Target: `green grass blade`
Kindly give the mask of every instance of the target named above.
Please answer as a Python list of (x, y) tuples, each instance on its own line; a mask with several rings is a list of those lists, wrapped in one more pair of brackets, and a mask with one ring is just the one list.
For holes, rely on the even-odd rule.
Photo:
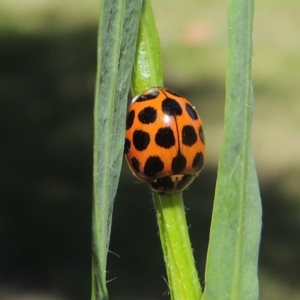
[[(199, 300), (202, 293), (195, 264), (187, 227), (184, 208), (181, 193), (172, 196), (153, 193), (153, 197), (164, 257), (167, 271), (170, 294), (172, 300), (180, 300), (184, 299), (195, 300)], [(139, 30), (137, 45), (137, 49), (131, 83), (132, 94), (137, 95), (147, 88), (155, 86), (163, 86), (163, 80), (162, 65), (160, 43), (150, 2), (149, 0), (144, 0)]]
[(137, 95), (146, 89), (155, 86), (163, 86), (163, 81), (162, 62), (161, 53), (160, 42), (151, 5), (150, 0), (144, 0), (143, 4), (138, 36), (137, 47), (134, 66), (132, 74), (131, 88), (133, 95)]
[(206, 300), (225, 299), (239, 300), (244, 299), (254, 300), (258, 299), (258, 289), (257, 270), (261, 223), (261, 204), (256, 172), (251, 150), (251, 128), (253, 104), (251, 73), (252, 47), (252, 36), (254, 5), (254, 0), (230, 0), (228, 10), (229, 57), (227, 73), (227, 82), (224, 137), (219, 166), (214, 206), (205, 276), (206, 285), (204, 294), (202, 299)]
[(153, 197), (161, 241), (165, 262), (171, 299), (176, 300), (186, 299), (191, 300), (199, 300), (202, 294), (201, 287), (199, 282), (197, 270), (196, 269), (187, 226), (183, 201), (181, 193), (173, 195), (159, 195), (153, 192)]
[(93, 172), (94, 190), (92, 230), (93, 246), (93, 269), (92, 290), (92, 299), (108, 299), (106, 284), (106, 260), (110, 236), (113, 203), (117, 188), (123, 155), (126, 105), (134, 59), (138, 29), (142, 4), (142, 0), (132, 1), (110, 0), (101, 1), (98, 41), (98, 54), (94, 114), (94, 168)]

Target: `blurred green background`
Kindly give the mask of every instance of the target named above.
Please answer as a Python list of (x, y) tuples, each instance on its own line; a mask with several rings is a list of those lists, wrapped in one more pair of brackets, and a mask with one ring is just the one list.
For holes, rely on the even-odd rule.
[[(0, 0), (0, 61), (1, 137), (0, 175), (1, 180), (0, 223), (0, 300), (78, 300), (90, 298), (92, 168), (93, 100), (96, 63), (96, 45), (99, 4), (97, 0), (86, 1), (30, 0)], [(257, 2), (255, 11), (253, 74), (256, 101), (253, 126), (253, 146), (259, 177), (263, 206), (263, 225), (259, 274), (262, 300), (300, 299), (300, 87), (299, 80), (300, 70), (299, 1), (266, 0)], [(188, 221), (197, 265), (202, 283), (219, 153), (222, 140), (227, 50), (226, 6), (225, 0), (205, 1), (188, 0), (184, 1), (152, 0), (162, 44), (165, 80), (166, 86), (184, 95), (195, 104), (204, 122), (208, 150), (205, 168), (192, 186), (185, 194)], [(116, 199), (107, 274), (108, 286), (112, 300), (139, 299), (168, 299), (164, 266), (150, 192), (130, 174), (124, 165)]]

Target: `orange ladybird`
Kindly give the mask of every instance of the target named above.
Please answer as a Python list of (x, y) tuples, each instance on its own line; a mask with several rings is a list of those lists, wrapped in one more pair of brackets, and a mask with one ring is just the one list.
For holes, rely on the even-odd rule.
[(128, 109), (127, 115), (124, 153), (127, 162), (134, 175), (143, 182), (147, 182), (150, 188), (154, 191), (163, 194), (172, 194), (180, 192), (187, 188), (203, 168), (205, 149), (204, 134), (201, 120), (195, 109), (188, 100), (174, 92), (160, 87), (153, 87), (146, 90), (134, 98)]

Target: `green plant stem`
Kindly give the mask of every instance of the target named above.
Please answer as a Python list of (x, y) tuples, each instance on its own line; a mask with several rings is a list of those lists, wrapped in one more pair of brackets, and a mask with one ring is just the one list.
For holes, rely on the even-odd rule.
[(181, 193), (173, 195), (160, 195), (153, 193), (154, 202), (161, 241), (166, 266), (171, 299), (174, 300), (181, 300), (185, 299), (190, 300), (199, 300), (202, 294), (194, 259), (190, 241), (183, 202)]
[[(173, 300), (199, 300), (201, 296), (201, 288), (196, 270), (187, 227), (182, 197), (182, 194), (170, 195), (159, 195), (153, 192), (153, 196), (160, 236), (166, 267), (171, 298)], [(137, 49), (131, 82), (132, 95), (137, 95), (147, 88), (155, 86), (163, 86), (163, 80), (162, 65), (160, 43), (150, 2), (149, 0), (145, 0), (143, 4), (137, 43)]]
[(152, 9), (150, 0), (144, 0), (143, 3), (141, 17), (139, 26), (139, 30), (137, 42), (137, 48), (135, 57), (135, 61), (132, 74), (131, 85), (131, 90), (133, 95), (137, 95), (146, 89), (155, 86), (163, 86), (163, 81), (162, 62), (161, 55), (160, 42), (158, 34)]

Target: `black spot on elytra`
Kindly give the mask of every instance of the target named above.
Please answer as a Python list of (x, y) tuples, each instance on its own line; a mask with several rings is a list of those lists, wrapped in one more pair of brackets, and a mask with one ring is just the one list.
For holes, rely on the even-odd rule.
[(203, 128), (201, 125), (199, 131), (199, 136), (202, 143), (205, 144), (205, 138)]
[(178, 174), (182, 172), (182, 171), (186, 166), (187, 161), (185, 157), (180, 153), (179, 153), (173, 158), (172, 163), (172, 170), (174, 174)]
[(159, 90), (155, 89), (152, 90), (152, 91), (146, 94), (144, 94), (138, 95), (134, 100), (133, 98), (133, 102), (141, 102), (154, 99), (158, 97), (159, 93)]
[(128, 112), (126, 119), (126, 130), (130, 129), (132, 127), (134, 120), (135, 116), (135, 112), (134, 110), (130, 110), (132, 111)]
[(127, 154), (130, 148), (131, 144), (130, 139), (129, 141), (126, 137), (125, 139), (124, 148), (124, 154)]
[(192, 163), (192, 167), (196, 170), (199, 171), (203, 168), (204, 162), (204, 156), (202, 152), (198, 153), (197, 153), (194, 158)]
[(157, 156), (149, 156), (147, 160), (144, 167), (144, 174), (149, 177), (154, 177), (157, 173), (162, 171), (164, 168), (164, 164), (161, 159)]
[(148, 146), (150, 142), (150, 137), (149, 133), (146, 132), (141, 130), (135, 130), (133, 134), (133, 144), (135, 148), (139, 151), (141, 151), (145, 150)]
[(182, 109), (179, 103), (175, 100), (170, 98), (166, 98), (166, 99), (162, 101), (162, 110), (166, 115), (171, 116), (178, 116), (182, 115)]
[(131, 164), (134, 170), (137, 170), (135, 171), (140, 172), (140, 163), (137, 158), (133, 157), (131, 160)]
[(145, 124), (149, 124), (154, 123), (157, 117), (157, 110), (150, 106), (145, 108), (138, 114), (138, 118), (141, 123)]
[(198, 115), (195, 109), (188, 103), (186, 103), (186, 110), (188, 114), (193, 120), (197, 120), (198, 119)]
[(160, 128), (157, 132), (155, 136), (155, 141), (157, 145), (166, 149), (168, 149), (171, 147), (175, 145), (175, 139), (173, 130), (169, 127), (163, 127), (165, 128)]
[(184, 145), (191, 146), (195, 144), (197, 140), (197, 134), (194, 127), (190, 125), (185, 125), (182, 129), (182, 141)]

